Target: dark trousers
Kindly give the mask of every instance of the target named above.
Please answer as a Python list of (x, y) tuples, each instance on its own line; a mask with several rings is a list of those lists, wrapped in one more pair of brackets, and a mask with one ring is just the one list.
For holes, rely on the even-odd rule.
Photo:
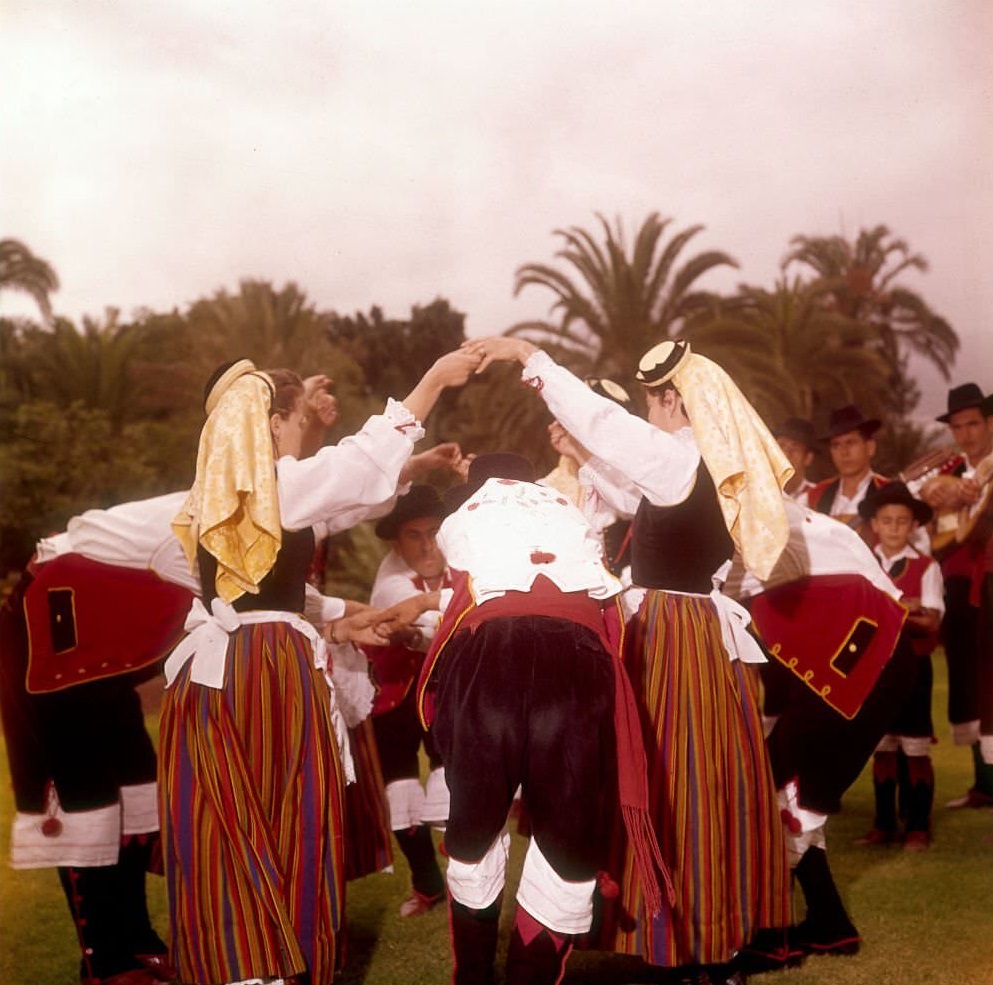
[(578, 881), (592, 878), (599, 866), (605, 808), (614, 771), (614, 671), (611, 658), (592, 631), (568, 621), (541, 616), (497, 618), (455, 636), (443, 652), (437, 674), (436, 714), (433, 729), (451, 794), (451, 810), (445, 838), (448, 855), (470, 863), (481, 859), (501, 831), (516, 788), (520, 785), (535, 837), (544, 856), (562, 878)]

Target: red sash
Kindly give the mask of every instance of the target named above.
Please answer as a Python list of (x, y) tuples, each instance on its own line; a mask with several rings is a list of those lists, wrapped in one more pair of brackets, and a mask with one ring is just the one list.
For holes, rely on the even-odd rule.
[(855, 717), (893, 652), (907, 615), (907, 609), (860, 575), (839, 574), (807, 577), (767, 591), (753, 598), (750, 609), (753, 621), (768, 651), (796, 675), (827, 704), (848, 719)]
[(371, 714), (376, 716), (395, 709), (403, 702), (419, 674), (425, 654), (398, 644), (386, 646), (365, 646), (363, 650), (370, 663), (371, 675), (376, 691)]
[(79, 684), (145, 669), (165, 656), (183, 636), (185, 619), (194, 596), (189, 590), (165, 581), (151, 571), (104, 564), (76, 554), (65, 554), (34, 568), (34, 580), (25, 592), (24, 608), (30, 646), (25, 688), (31, 693), (49, 693)]

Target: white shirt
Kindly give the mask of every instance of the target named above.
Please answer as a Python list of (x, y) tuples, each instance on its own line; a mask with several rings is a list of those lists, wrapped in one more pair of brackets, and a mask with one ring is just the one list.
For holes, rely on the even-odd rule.
[(843, 480), (839, 479), (838, 488), (830, 509), (830, 517), (849, 517), (858, 515), (858, 506), (866, 496), (874, 474), (870, 469), (860, 482), (852, 496), (846, 496), (842, 490)]
[[(920, 601), (922, 607), (937, 612), (942, 615), (945, 611), (944, 592), (944, 582), (940, 567), (933, 559), (928, 558), (930, 563), (922, 575)], [(889, 571), (896, 562), (902, 559), (912, 560), (917, 558), (926, 557), (909, 544), (896, 554), (889, 556), (884, 553), (881, 545), (877, 544), (874, 549), (874, 553), (884, 571)]]
[[(538, 574), (546, 576), (564, 593), (583, 591), (600, 600), (620, 593), (622, 585), (604, 566), (600, 539), (576, 506), (555, 490), (532, 483), (491, 478), (442, 524), (437, 541), (451, 567), (470, 574), (471, 590), (477, 605), (512, 591), (528, 592)], [(443, 604), (447, 604), (449, 593), (443, 593)]]
[[(421, 593), (414, 581), (420, 577), (403, 559), (395, 549), (391, 549), (381, 562), (370, 594), (370, 605), (379, 608), (387, 608)], [(440, 619), (440, 610), (426, 610), (412, 623), (421, 633), (421, 642), (416, 646), (411, 646), (412, 649), (426, 650), (436, 632)]]
[(744, 568), (740, 555), (736, 553), (726, 570), (723, 590), (733, 598), (743, 599), (809, 575), (854, 574), (863, 576), (883, 592), (898, 600), (902, 594), (881, 568), (872, 551), (855, 531), (831, 518), (802, 506), (788, 499), (784, 499), (789, 528), (789, 540), (769, 579), (762, 583)]
[[(674, 436), (631, 414), (614, 402), (595, 393), (583, 382), (555, 362), (540, 349), (528, 358), (522, 377), (524, 382), (536, 387), (555, 418), (599, 460), (624, 476), (639, 498), (642, 494), (655, 506), (670, 506), (682, 502), (692, 489), (701, 457), (688, 427)], [(633, 515), (631, 492), (624, 504), (610, 502), (621, 515)], [(594, 462), (591, 467), (598, 473), (606, 473), (599, 463)]]

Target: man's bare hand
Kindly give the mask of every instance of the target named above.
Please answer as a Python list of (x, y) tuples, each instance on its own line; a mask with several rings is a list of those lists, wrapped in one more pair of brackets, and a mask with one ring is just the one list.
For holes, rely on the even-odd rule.
[(461, 450), (458, 444), (454, 442), (445, 442), (416, 455), (412, 455), (404, 469), (403, 481), (411, 481), (437, 469), (443, 469), (458, 475), (462, 458)]

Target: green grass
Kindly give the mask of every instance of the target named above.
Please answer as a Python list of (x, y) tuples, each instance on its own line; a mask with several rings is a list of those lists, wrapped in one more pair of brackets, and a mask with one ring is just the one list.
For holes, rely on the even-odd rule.
[[(866, 772), (846, 795), (843, 812), (828, 823), (828, 849), (837, 882), (864, 940), (862, 952), (854, 958), (812, 957), (802, 968), (753, 980), (796, 985), (989, 985), (993, 980), (993, 811), (946, 811), (941, 804), (966, 790), (972, 776), (969, 751), (951, 746), (944, 723), (945, 682), (943, 661), (936, 660), (935, 716), (941, 740), (933, 749), (937, 780), (934, 845), (928, 853), (905, 855), (898, 847), (860, 848), (851, 843), (872, 824), (871, 780)], [(378, 874), (348, 886), (348, 960), (340, 985), (441, 985), (451, 980), (447, 920), (443, 907), (412, 920), (401, 920), (396, 912), (408, 889), (409, 875), (401, 858), (394, 874)], [(0, 851), (4, 860), (0, 891), (0, 981), (5, 985), (45, 985), (77, 981), (78, 953), (75, 934), (54, 870), (15, 871), (6, 862), (13, 805), (4, 754), (0, 766)], [(629, 960), (598, 953), (573, 954), (565, 983), (620, 983), (653, 980)], [(149, 897), (156, 925), (165, 936), (167, 925), (163, 879), (149, 877)], [(502, 940), (506, 941), (513, 902), (511, 892), (505, 896)], [(525, 844), (515, 837), (514, 860), (519, 868)]]

